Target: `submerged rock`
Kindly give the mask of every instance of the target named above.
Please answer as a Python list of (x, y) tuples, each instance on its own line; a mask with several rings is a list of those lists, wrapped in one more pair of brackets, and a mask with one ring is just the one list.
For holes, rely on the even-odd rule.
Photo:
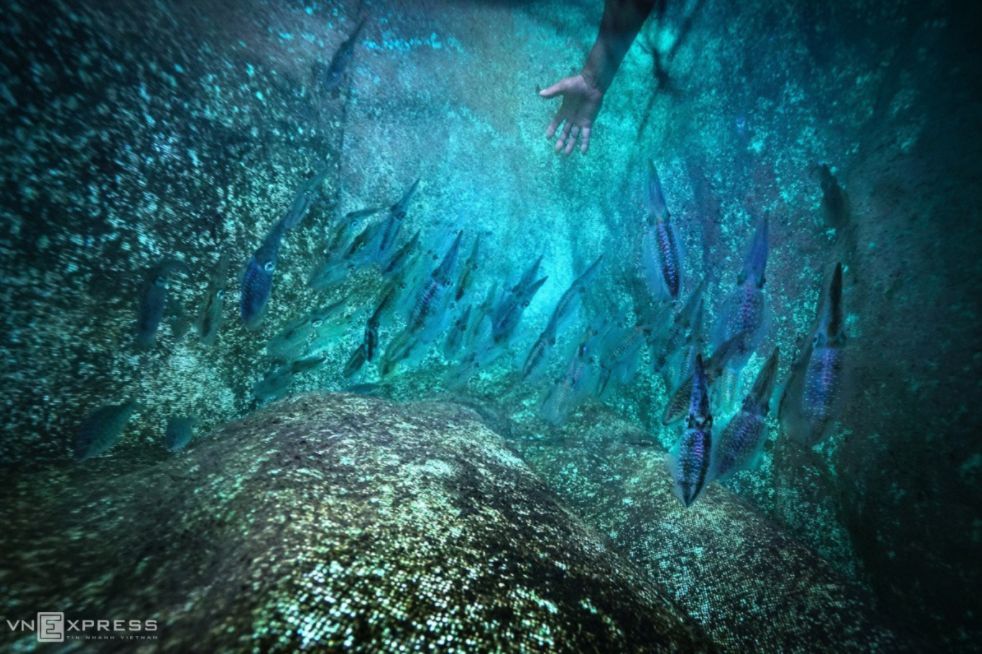
[[(309, 395), (290, 398), (220, 429), (183, 456), (120, 473), (121, 457), (12, 480), (13, 497), (0, 508), (5, 618), (32, 620), (37, 610), (65, 611), (66, 619), (158, 620), (157, 640), (87, 642), (85, 646), (102, 650), (229, 651), (367, 651), (652, 652), (712, 650), (699, 628), (556, 500), (530, 468), (469, 410), (451, 404), (399, 404), (357, 395)], [(34, 632), (7, 633), (25, 647), (35, 640)]]
[(697, 620), (722, 652), (930, 652), (924, 643), (913, 642), (874, 609), (872, 595), (837, 572), (834, 567), (718, 483), (711, 484), (698, 502), (686, 510), (672, 494), (672, 480), (666, 469), (666, 452), (645, 434), (608, 411), (597, 409), (567, 426), (565, 440), (523, 446), (523, 456), (559, 494), (562, 500), (587, 523), (610, 537), (616, 547), (644, 571), (655, 586), (668, 592), (679, 606)]

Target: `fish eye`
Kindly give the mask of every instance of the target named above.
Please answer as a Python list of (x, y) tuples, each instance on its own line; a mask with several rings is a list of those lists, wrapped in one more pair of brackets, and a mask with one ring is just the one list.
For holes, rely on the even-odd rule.
[(223, 299), (225, 295), (225, 290), (223, 289), (219, 289), (216, 294), (218, 298), (219, 299)]
[(271, 260), (269, 261), (268, 261), (263, 265), (263, 269), (268, 272), (272, 272), (275, 268), (275, 262)]
[(528, 307), (529, 305), (529, 301), (523, 301), (522, 306), (524, 307)]
[(155, 281), (156, 286), (161, 287), (165, 287), (167, 284), (167, 277), (165, 276), (158, 276)]
[(323, 323), (323, 319), (316, 319), (312, 322), (312, 326), (316, 328), (320, 327)]

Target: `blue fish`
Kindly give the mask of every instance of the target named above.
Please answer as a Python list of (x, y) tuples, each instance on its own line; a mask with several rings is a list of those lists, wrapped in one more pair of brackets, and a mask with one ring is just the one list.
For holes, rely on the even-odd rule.
[(185, 417), (175, 417), (168, 418), (164, 440), (164, 444), (167, 449), (172, 452), (178, 451), (185, 447), (191, 440), (195, 427), (199, 424), (199, 420), (195, 417), (191, 416)]
[(348, 39), (343, 42), (333, 56), (331, 62), (322, 72), (315, 69), (315, 75), (322, 88), (328, 93), (332, 93), (339, 88), (345, 72), (354, 54), (354, 47), (367, 19), (363, 18), (358, 24)]
[(492, 337), (495, 344), (505, 343), (512, 337), (526, 308), (535, 294), (548, 278), (547, 276), (534, 281), (543, 258), (541, 254), (531, 267), (525, 271), (517, 284), (509, 290), (503, 293), (496, 306), (491, 316), (492, 326)]
[(720, 316), (711, 336), (712, 343), (718, 345), (739, 333), (746, 335), (741, 349), (732, 360), (731, 367), (738, 370), (742, 368), (762, 338), (766, 329), (768, 317), (764, 287), (766, 281), (765, 274), (768, 250), (768, 218), (765, 216), (755, 233), (743, 267), (737, 279), (737, 286), (726, 298), (720, 311)]
[(390, 208), (389, 213), (378, 232), (375, 246), (374, 261), (382, 266), (388, 258), (400, 232), (408, 211), (408, 206), (421, 180), (417, 178), (397, 203)]
[(475, 274), (478, 268), (478, 264), (480, 252), (481, 233), (479, 233), (476, 237), (469, 255), (464, 265), (456, 285), (454, 297), (456, 302), (460, 302), (473, 284)]
[(210, 278), (203, 303), (200, 309), (196, 323), (196, 328), (203, 344), (208, 345), (213, 344), (221, 327), (224, 317), (225, 281), (229, 264), (229, 258), (228, 254), (222, 254), (217, 267)]
[(707, 281), (705, 278), (695, 290), (691, 293), (682, 307), (674, 316), (668, 328), (654, 339), (653, 348), (653, 368), (656, 373), (661, 372), (671, 357), (683, 344), (687, 334), (692, 328), (694, 319), (701, 311), (703, 302), (702, 297)]
[(191, 272), (185, 263), (172, 259), (165, 259), (151, 267), (146, 274), (140, 290), (139, 296), (135, 342), (139, 349), (145, 349), (154, 343), (157, 331), (167, 308), (167, 293), (170, 273), (177, 272), (187, 275)]
[(678, 297), (682, 285), (683, 263), (684, 256), (680, 238), (667, 208), (661, 183), (653, 162), (649, 160), (649, 170), (647, 196), (647, 217), (642, 235), (641, 250), (641, 261), (649, 291), (656, 301), (673, 300)]
[(321, 187), (331, 167), (330, 161), (325, 160), (320, 170), (302, 184), (295, 194), (290, 209), (284, 219), (284, 226), (287, 231), (294, 229), (307, 215), (311, 207), (320, 195)]
[(757, 376), (751, 391), (744, 399), (740, 410), (728, 423), (718, 438), (715, 461), (717, 479), (724, 479), (740, 470), (753, 469), (759, 463), (767, 437), (767, 417), (777, 372), (779, 349), (775, 348)]
[(543, 419), (554, 426), (562, 424), (577, 406), (591, 394), (598, 383), (599, 375), (596, 352), (606, 332), (606, 322), (594, 321), (588, 327), (578, 344), (567, 365), (565, 372), (554, 381), (547, 391), (540, 405), (540, 413)]
[(793, 438), (808, 447), (814, 446), (826, 438), (830, 432), (845, 396), (846, 370), (844, 321), (842, 302), (842, 266), (840, 262), (835, 268), (829, 288), (820, 305), (817, 327), (808, 346), (793, 366), (792, 375), (785, 389), (779, 412), (782, 429)]
[(241, 302), (241, 316), (247, 327), (254, 328), (258, 326), (270, 295), (273, 276), (277, 263), (278, 253), (286, 226), (285, 220), (279, 220), (250, 259), (248, 263), (242, 283)]
[(77, 462), (98, 456), (116, 445), (119, 441), (126, 425), (133, 413), (139, 410), (140, 405), (134, 401), (129, 401), (123, 404), (103, 406), (95, 410), (85, 418), (80, 428), (74, 444), (74, 457)]
[(673, 493), (686, 508), (690, 507), (702, 493), (711, 481), (713, 449), (712, 425), (713, 419), (710, 410), (706, 376), (703, 367), (702, 358), (698, 355), (691, 387), (686, 429), (671, 451), (667, 460), (668, 469), (673, 481)]
[[(743, 334), (739, 334), (720, 345), (706, 362), (704, 368), (701, 364), (706, 385), (710, 387), (722, 376), (725, 369), (733, 358), (743, 349)], [(666, 426), (678, 421), (685, 415), (685, 408), (690, 397), (690, 389), (693, 377), (689, 377), (672, 394), (668, 404), (665, 408), (661, 420), (662, 424)], [(701, 361), (701, 356), (695, 357)]]

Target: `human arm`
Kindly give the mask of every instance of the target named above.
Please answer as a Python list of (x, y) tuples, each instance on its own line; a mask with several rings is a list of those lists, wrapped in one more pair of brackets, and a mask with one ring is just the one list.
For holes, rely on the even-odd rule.
[(563, 124), (556, 141), (556, 152), (564, 151), (567, 155), (571, 153), (579, 136), (582, 152), (586, 153), (589, 144), (593, 123), (601, 108), (604, 95), (610, 86), (623, 59), (655, 4), (656, 0), (606, 0), (598, 37), (580, 74), (566, 78), (539, 93), (542, 98), (551, 98), (562, 95), (563, 101), (548, 128), (546, 138), (552, 138)]

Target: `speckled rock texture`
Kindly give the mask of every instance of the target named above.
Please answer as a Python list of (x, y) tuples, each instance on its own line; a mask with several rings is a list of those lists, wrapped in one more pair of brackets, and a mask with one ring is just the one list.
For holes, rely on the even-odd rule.
[[(487, 248), (475, 288), (478, 296), (542, 254), (547, 281), (528, 308), (511, 352), (470, 384), (475, 406), (487, 413), (532, 415), (543, 388), (505, 389), (568, 282), (603, 250), (605, 264), (587, 301), (591, 317), (636, 306), (638, 273), (630, 256), (643, 216), (638, 183), (649, 157), (657, 161), (671, 212), (686, 248), (685, 279), (715, 278), (707, 292), (707, 326), (716, 319), (720, 300), (738, 271), (745, 242), (764, 213), (770, 214), (771, 243), (766, 290), (775, 318), (759, 353), (781, 346), (780, 385), (787, 377), (789, 357), (806, 339), (823, 278), (836, 260), (845, 264), (845, 318), (855, 382), (839, 427), (822, 446), (807, 451), (772, 436), (761, 468), (726, 481), (727, 487), (874, 595), (885, 612), (950, 651), (975, 652), (982, 637), (982, 412), (976, 411), (982, 375), (982, 256), (982, 171), (981, 4), (961, 0), (742, 1), (671, 0), (647, 22), (607, 95), (587, 156), (557, 157), (542, 136), (556, 106), (535, 91), (578, 69), (594, 41), (602, 0), (184, 0), (5, 0), (0, 15), (0, 414), (0, 475), (39, 470), (52, 493), (69, 492), (76, 473), (60, 473), (81, 420), (97, 406), (134, 399), (143, 405), (102, 465), (110, 477), (169, 457), (160, 442), (168, 417), (196, 415), (204, 432), (253, 410), (251, 388), (269, 366), (262, 347), (283, 324), (316, 306), (348, 297), (352, 327), (325, 351), (325, 365), (298, 378), (293, 390), (340, 390), (349, 384), (340, 374), (376, 301), (381, 281), (366, 272), (321, 295), (305, 287), (331, 221), (356, 208), (389, 205), (416, 176), (423, 178), (405, 223), (430, 243), (451, 226), (483, 234)], [(224, 326), (214, 346), (176, 335), (169, 316), (151, 350), (133, 348), (137, 292), (146, 268), (166, 256), (181, 259), (193, 274), (173, 277), (169, 295), (194, 313), (221, 255), (230, 256)], [(266, 320), (255, 332), (243, 329), (237, 314), (239, 274), (264, 235), (285, 212), (297, 187), (326, 158), (333, 167), (309, 216), (283, 243)], [(602, 401), (665, 448), (678, 434), (657, 424), (667, 394), (645, 364), (632, 385), (608, 392)], [(353, 29), (360, 15), (369, 17), (340, 93), (320, 94), (311, 77)], [(819, 163), (828, 163), (852, 203), (849, 220), (832, 221), (822, 210)], [(417, 400), (441, 387), (444, 362), (436, 354), (405, 376)], [(516, 433), (547, 441), (559, 438), (543, 424), (529, 423)], [(561, 335), (558, 349), (571, 347), (579, 326)], [(382, 323), (382, 347), (399, 326)], [(745, 383), (762, 361), (757, 355), (745, 369)], [(373, 369), (354, 382), (375, 382)]]
[(662, 449), (630, 424), (602, 410), (589, 413), (568, 427), (562, 440), (550, 444), (530, 443), (521, 449), (527, 461), (548, 481), (568, 506), (613, 543), (647, 574), (652, 584), (667, 591), (680, 606), (698, 620), (722, 652), (756, 652), (806, 653), (927, 652), (934, 648), (912, 638), (875, 609), (872, 594), (847, 579), (831, 565), (720, 484), (713, 483), (691, 508), (685, 509), (673, 495)]
[[(4, 616), (31, 619), (37, 610), (65, 611), (67, 618), (158, 619), (159, 640), (85, 642), (85, 651), (252, 652), (337, 651), (384, 652), (700, 652), (713, 650), (696, 624), (557, 501), (530, 468), (466, 408), (437, 403), (401, 405), (357, 395), (297, 395), (221, 429), (190, 451), (167, 462), (120, 471), (121, 460), (97, 459), (71, 468), (8, 481), (0, 534)], [(36, 646), (33, 632), (14, 644), (8, 631), (3, 645)]]

